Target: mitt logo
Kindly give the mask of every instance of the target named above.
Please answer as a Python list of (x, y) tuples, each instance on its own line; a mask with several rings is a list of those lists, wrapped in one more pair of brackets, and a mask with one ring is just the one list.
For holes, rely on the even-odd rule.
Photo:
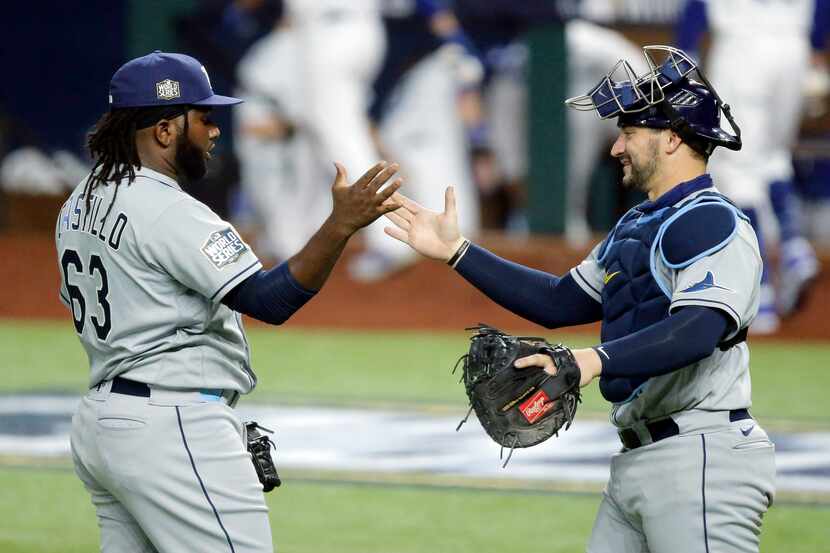
[(237, 261), (242, 254), (249, 249), (247, 246), (231, 227), (224, 230), (211, 233), (211, 234), (201, 249), (204, 254), (213, 264), (217, 270), (222, 270), (224, 267)]
[(166, 79), (156, 83), (157, 98), (163, 100), (170, 100), (180, 97), (180, 86), (178, 81), (174, 81), (170, 79)]
[(535, 394), (519, 406), (519, 409), (527, 421), (532, 424), (541, 418), (554, 408), (554, 404), (543, 390), (538, 390)]

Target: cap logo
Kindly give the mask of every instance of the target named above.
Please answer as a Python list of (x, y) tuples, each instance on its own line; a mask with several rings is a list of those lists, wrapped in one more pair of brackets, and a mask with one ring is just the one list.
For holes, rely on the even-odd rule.
[(157, 98), (161, 100), (170, 100), (180, 97), (180, 86), (178, 81), (174, 81), (170, 79), (166, 79), (156, 83)]
[(699, 96), (688, 90), (680, 90), (668, 99), (668, 102), (673, 105), (688, 107), (693, 107), (699, 104), (702, 100)]

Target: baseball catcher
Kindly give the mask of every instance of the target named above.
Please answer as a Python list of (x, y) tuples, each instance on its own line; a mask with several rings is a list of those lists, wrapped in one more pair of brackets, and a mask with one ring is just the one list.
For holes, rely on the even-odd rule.
[[(463, 382), (470, 401), (470, 410), (458, 426), (458, 431), (474, 409), (482, 426), (491, 438), (502, 446), (511, 448), (503, 466), (507, 465), (514, 449), (533, 446), (547, 440), (564, 426), (567, 431), (573, 421), (580, 398), (580, 370), (570, 350), (562, 345), (552, 345), (542, 338), (512, 336), (483, 324), (467, 329), (477, 332), (472, 336), (469, 351), (456, 362), (456, 368), (463, 362)], [(522, 367), (523, 363), (516, 361), (538, 354), (548, 355), (556, 368), (555, 375), (538, 366)]]
[[(387, 233), (432, 259), (443, 262), (500, 306), (548, 330), (601, 321), (600, 342), (589, 349), (550, 348), (542, 340), (514, 338), (487, 327), (479, 327), (464, 365), (464, 380), (473, 408), (487, 431), (496, 441), (511, 448), (536, 444), (571, 421), (578, 400), (576, 382), (585, 387), (598, 377), (600, 394), (611, 403), (611, 418), (623, 447), (613, 456), (608, 481), (586, 550), (592, 553), (696, 553), (700, 551), (758, 553), (761, 522), (775, 495), (775, 446), (750, 412), (751, 394), (747, 332), (759, 312), (763, 264), (750, 218), (720, 192), (706, 167), (716, 146), (736, 151), (742, 148), (741, 132), (730, 110), (688, 54), (670, 46), (653, 45), (642, 48), (648, 71), (638, 74), (627, 60), (621, 60), (586, 94), (566, 100), (568, 107), (597, 113), (601, 119), (616, 118), (620, 132), (609, 153), (622, 164), (623, 185), (645, 192), (648, 199), (630, 209), (580, 263), (559, 276), (506, 260), (463, 237), (459, 231), (454, 192), (448, 187), (442, 212), (432, 211), (396, 192), (402, 208), (389, 214)], [(733, 132), (721, 126), (722, 115)]]

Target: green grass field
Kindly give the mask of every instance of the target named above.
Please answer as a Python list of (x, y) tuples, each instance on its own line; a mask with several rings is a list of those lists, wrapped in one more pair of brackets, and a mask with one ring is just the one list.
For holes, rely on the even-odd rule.
[[(510, 491), (316, 481), (297, 475), (276, 492), (268, 495), (275, 541), (281, 553), (331, 552), (342, 553), (484, 553), (499, 551), (582, 552), (599, 500), (598, 494), (533, 493)], [(314, 332), (257, 327), (249, 330), (254, 365), (261, 382), (249, 401), (373, 405), (402, 404), (407, 408), (448, 407), (464, 410), (465, 396), (449, 370), (467, 345), (465, 334)], [(87, 495), (66, 461), (54, 466), (20, 468), (20, 461), (0, 459), (0, 552), (7, 553), (96, 551), (98, 536), (94, 512)], [(830, 430), (830, 406), (825, 398), (830, 382), (830, 344), (752, 343), (753, 412), (768, 426)], [(0, 393), (43, 391), (83, 391), (87, 376), (86, 358), (69, 323), (25, 323), (11, 320), (0, 322)], [(779, 502), (766, 517), (761, 550), (768, 552), (809, 553), (830, 552), (830, 504), (807, 505)], [(605, 407), (594, 385), (587, 394), (584, 416), (604, 417)], [(548, 338), (576, 345), (592, 343), (584, 337), (549, 334)]]
[[(466, 398), (451, 369), (468, 344), (466, 334), (393, 332), (298, 331), (258, 326), (247, 330), (252, 350), (252, 363), (260, 381), (249, 401), (313, 402), (370, 404), (395, 403), (457, 405), (463, 408)], [(830, 402), (826, 402), (826, 391), (830, 389), (830, 345), (815, 343), (764, 343), (752, 344), (753, 413), (766, 424), (789, 421), (830, 430)], [(4, 376), (0, 381), (0, 391), (65, 390), (81, 392), (87, 384), (88, 363), (70, 322), (32, 323), (0, 320), (0, 367)], [(608, 407), (593, 384), (585, 390), (583, 411), (604, 417)], [(546, 338), (577, 346), (594, 344), (587, 335), (546, 334)]]

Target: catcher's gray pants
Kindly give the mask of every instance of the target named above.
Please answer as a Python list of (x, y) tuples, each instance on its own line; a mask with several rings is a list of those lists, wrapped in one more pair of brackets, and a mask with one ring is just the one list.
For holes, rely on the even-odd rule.
[(97, 514), (101, 535), (101, 551), (105, 553), (130, 553), (199, 551), (247, 553), (273, 553), (273, 547), (267, 509), (262, 490), (243, 440), (244, 428), (231, 407), (217, 400), (210, 401), (197, 392), (171, 392), (154, 389), (150, 398), (110, 393), (108, 381), (99, 390), (94, 388), (83, 398), (72, 420), (71, 445), (76, 472), (91, 495)]
[(680, 429), (679, 435), (618, 453), (612, 457), (610, 479), (599, 509), (587, 551), (595, 553), (758, 553), (762, 518), (773, 499), (775, 474), (774, 447), (763, 430), (751, 419), (729, 422), (728, 412), (690, 412), (674, 417)]

